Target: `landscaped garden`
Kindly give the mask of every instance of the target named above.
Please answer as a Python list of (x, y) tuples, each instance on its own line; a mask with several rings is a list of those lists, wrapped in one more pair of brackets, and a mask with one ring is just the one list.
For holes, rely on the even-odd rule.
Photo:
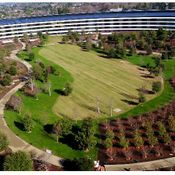
[[(21, 98), (23, 103), (19, 111), (5, 110), (5, 117), (8, 125), (15, 133), (28, 142), (39, 148), (52, 150), (53, 154), (70, 159), (77, 158), (86, 155), (93, 159), (97, 159), (97, 150), (100, 149), (99, 156), (101, 161), (109, 163), (115, 163), (134, 162), (136, 158), (141, 161), (148, 160), (155, 158), (168, 157), (174, 155), (172, 148), (172, 144), (174, 139), (174, 131), (168, 130), (169, 123), (164, 122), (165, 118), (170, 116), (173, 112), (174, 103), (167, 104), (174, 98), (175, 94), (174, 90), (169, 81), (175, 74), (175, 63), (174, 59), (169, 60), (165, 59), (162, 61), (150, 55), (126, 54), (124, 59), (111, 59), (109, 56), (115, 57), (122, 53), (117, 53), (114, 49), (111, 56), (107, 51), (99, 50), (95, 46), (93, 50), (88, 51), (89, 44), (84, 46), (80, 42), (80, 47), (74, 44), (62, 42), (56, 37), (50, 37), (48, 42), (43, 46), (31, 48), (27, 46), (25, 51), (20, 52), (18, 56), (28, 61), (33, 67), (33, 74), (30, 82), (20, 91), (16, 94)], [(155, 143), (150, 149), (150, 144), (147, 137), (147, 122), (146, 117), (154, 120), (151, 124), (151, 134), (148, 139)], [(163, 128), (164, 132), (160, 137), (158, 129), (159, 125)], [(162, 151), (161, 155), (157, 155), (156, 151), (161, 145)], [(127, 160), (128, 156), (134, 154), (137, 156), (132, 159)], [(168, 106), (154, 112), (149, 112), (166, 105)], [(160, 116), (161, 111), (166, 110), (165, 115)], [(98, 124), (102, 122), (100, 129), (98, 132)], [(104, 134), (107, 130), (111, 130), (111, 133)], [(134, 145), (135, 140), (138, 140), (138, 145)], [(161, 124), (156, 121), (161, 118)], [(115, 119), (117, 114), (120, 119)], [(78, 120), (91, 117), (86, 120)], [(143, 113), (149, 113), (145, 116)], [(142, 125), (142, 119), (145, 121)], [(96, 137), (99, 134), (100, 139)], [(139, 117), (131, 117), (136, 115)], [(119, 159), (115, 158), (118, 155)]]

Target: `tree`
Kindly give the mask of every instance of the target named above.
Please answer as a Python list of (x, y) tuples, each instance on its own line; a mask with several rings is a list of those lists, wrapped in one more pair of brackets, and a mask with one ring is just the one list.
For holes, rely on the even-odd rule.
[(12, 82), (11, 76), (8, 74), (6, 74), (1, 81), (1, 83), (3, 86), (7, 86), (11, 84), (10, 83)]
[(75, 132), (73, 134), (74, 139), (75, 147), (81, 150), (85, 150), (87, 151), (95, 145), (96, 145), (95, 130), (94, 126), (91, 120), (92, 119), (86, 119), (82, 122), (81, 126), (76, 125), (76, 130), (74, 127)]
[(165, 144), (169, 144), (171, 142), (171, 138), (167, 132), (163, 135), (163, 139)]
[(152, 85), (152, 91), (155, 93), (159, 92), (161, 89), (161, 82), (157, 81), (158, 82), (153, 82)]
[(161, 137), (162, 136), (166, 133), (166, 129), (164, 125), (160, 120), (159, 122), (158, 120), (157, 125), (159, 129), (159, 133)]
[(170, 131), (171, 131), (175, 132), (175, 120), (174, 116), (170, 115), (168, 119), (168, 123)]
[(35, 56), (36, 55), (32, 52), (30, 52), (28, 56), (28, 60), (30, 61), (34, 60)]
[(165, 50), (162, 54), (161, 59), (164, 60), (168, 59), (169, 57), (168, 56), (168, 52), (166, 51)]
[(34, 64), (33, 67), (33, 73), (36, 80), (40, 80), (43, 81), (43, 68), (38, 64)]
[(66, 160), (63, 162), (63, 166), (65, 171), (91, 171), (93, 170), (93, 166), (94, 164), (93, 159), (90, 158), (86, 156), (84, 156), (80, 158), (76, 158), (72, 160)]
[(62, 118), (60, 122), (62, 133), (61, 131), (62, 136), (65, 136), (71, 133), (72, 128), (73, 124), (72, 120), (71, 120), (67, 118), (63, 118), (63, 120)]
[(4, 170), (7, 171), (32, 171), (33, 169), (33, 165), (30, 155), (26, 154), (25, 152), (19, 151), (17, 152), (16, 152), (6, 156), (5, 159), (4, 163), (3, 167), (4, 165)]
[(103, 143), (105, 148), (111, 148), (113, 145), (111, 138), (106, 138)]
[(53, 126), (53, 131), (56, 135), (57, 139), (56, 138), (57, 142), (59, 142), (59, 137), (61, 136), (62, 132), (61, 125), (59, 121)]
[(62, 92), (63, 92), (63, 95), (68, 96), (72, 91), (72, 87), (70, 83), (66, 83), (64, 88)]
[(22, 120), (24, 126), (24, 130), (28, 132), (29, 134), (32, 130), (33, 126), (33, 122), (31, 116), (27, 114), (25, 114)]
[(153, 135), (148, 135), (148, 139), (149, 143), (152, 147), (158, 143), (158, 139)]
[(134, 142), (136, 147), (139, 148), (142, 146), (143, 146), (144, 142), (141, 136), (140, 135), (139, 131), (137, 130), (135, 131)]
[(110, 129), (106, 131), (105, 137), (108, 138), (112, 139), (113, 140), (115, 136), (113, 130)]
[(138, 102), (140, 103), (144, 103), (146, 100), (146, 99), (143, 92), (139, 92)]
[(119, 144), (122, 148), (127, 149), (129, 146), (129, 142), (124, 135), (120, 135), (119, 140)]
[(17, 74), (17, 70), (15, 66), (11, 65), (8, 71), (9, 74), (12, 75), (16, 75)]
[(1, 151), (7, 148), (7, 147), (9, 143), (7, 138), (6, 135), (0, 132), (0, 151)]

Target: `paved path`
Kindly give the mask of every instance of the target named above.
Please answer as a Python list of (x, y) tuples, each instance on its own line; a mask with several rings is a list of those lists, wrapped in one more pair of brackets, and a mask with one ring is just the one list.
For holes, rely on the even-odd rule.
[(175, 166), (175, 157), (170, 158), (162, 159), (158, 160), (145, 162), (137, 163), (126, 164), (110, 165), (105, 165), (107, 171), (120, 171), (124, 170), (129, 169), (132, 171), (150, 170), (156, 170), (154, 169), (164, 168), (168, 167)]
[[(8, 127), (4, 118), (4, 109), (5, 105), (11, 96), (18, 91), (18, 89), (22, 88), (25, 84), (24, 82), (21, 82), (18, 84), (4, 95), (3, 98), (0, 99), (0, 130), (6, 134), (9, 141), (9, 147), (14, 151), (22, 150), (27, 152), (31, 152), (35, 153), (36, 157), (47, 162), (57, 166), (61, 166), (60, 162), (61, 158), (50, 154), (45, 151), (39, 149), (29, 144), (14, 134), (9, 127)], [(31, 69), (31, 65), (26, 62), (19, 59), (16, 55), (16, 53), (20, 50), (16, 50), (12, 52), (9, 58), (10, 59), (14, 59), (14, 60), (22, 62), (28, 69), (28, 70)], [(23, 47), (24, 49), (24, 46)]]

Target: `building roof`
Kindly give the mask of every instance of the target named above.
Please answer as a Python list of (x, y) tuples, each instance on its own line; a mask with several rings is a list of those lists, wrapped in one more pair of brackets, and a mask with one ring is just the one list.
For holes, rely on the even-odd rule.
[(175, 11), (124, 11), (120, 12), (112, 12), (94, 13), (87, 13), (71, 14), (61, 15), (45, 16), (33, 17), (29, 17), (9, 19), (4, 19), (0, 20), (0, 25), (8, 25), (25, 23), (29, 23), (53, 21), (70, 20), (89, 19), (108, 18), (113, 18), (132, 17), (175, 17)]

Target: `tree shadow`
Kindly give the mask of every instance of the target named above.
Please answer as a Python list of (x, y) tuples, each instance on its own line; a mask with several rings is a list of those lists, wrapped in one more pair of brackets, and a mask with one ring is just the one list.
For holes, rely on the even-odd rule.
[(25, 131), (23, 123), (15, 121), (14, 122), (15, 126), (22, 131)]
[(0, 171), (4, 171), (3, 164), (4, 164), (5, 156), (2, 156), (1, 154), (0, 159)]
[(139, 91), (137, 92), (143, 92), (145, 94), (150, 94), (151, 95), (155, 93), (151, 90), (139, 88), (135, 90)]
[(137, 101), (138, 97), (137, 96), (131, 95), (124, 93), (118, 93), (128, 99), (136, 99)]
[(56, 92), (56, 93), (61, 95), (64, 96), (65, 96), (65, 94), (63, 90), (59, 89), (55, 89), (54, 92)]
[(44, 130), (45, 131), (49, 134), (53, 133), (53, 124), (47, 124), (43, 126)]
[(142, 75), (141, 76), (141, 77), (146, 78), (148, 78), (153, 79), (154, 77), (154, 76), (146, 74)]
[(138, 105), (140, 103), (130, 100), (129, 100), (124, 99), (120, 100), (130, 105)]

